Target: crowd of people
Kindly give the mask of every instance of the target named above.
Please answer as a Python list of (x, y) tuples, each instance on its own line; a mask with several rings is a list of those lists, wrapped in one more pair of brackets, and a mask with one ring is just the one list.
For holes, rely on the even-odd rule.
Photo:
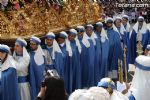
[[(62, 31), (56, 35), (52, 32), (50, 32), (44, 36), (45, 41), (44, 45), (41, 45), (41, 41), (39, 37), (34, 36), (30, 38), (29, 46), (29, 50), (26, 49), (27, 43), (24, 39), (18, 38), (14, 45), (14, 50), (12, 55), (9, 47), (4, 44), (0, 44), (0, 100), (35, 100), (39, 93), (41, 89), (42, 84), (45, 79), (45, 74), (50, 70), (56, 70), (59, 76), (59, 80), (56, 78), (47, 83), (53, 85), (48, 85), (44, 88), (50, 89), (51, 92), (46, 92), (50, 97), (50, 93), (54, 91), (58, 93), (59, 89), (55, 89), (60, 87), (63, 91), (59, 93), (63, 93), (62, 97), (66, 100), (67, 96), (66, 94), (70, 95), (74, 90), (77, 95), (72, 94), (69, 100), (100, 100), (95, 98), (103, 98), (102, 100), (109, 100), (109, 95), (111, 98), (113, 93), (117, 93), (115, 89), (115, 85), (111, 80), (118, 80), (118, 65), (121, 65), (122, 68), (126, 67), (128, 69), (129, 64), (135, 64), (138, 70), (142, 70), (146, 71), (149, 70), (149, 64), (150, 60), (148, 56), (150, 55), (149, 50), (150, 37), (150, 33), (144, 18), (145, 17), (139, 16), (135, 25), (131, 29), (129, 22), (129, 18), (126, 14), (121, 17), (117, 16), (114, 19), (110, 17), (105, 18), (105, 23), (99, 22), (94, 24), (90, 24), (83, 26), (78, 26), (74, 29), (71, 29), (67, 31)], [(132, 94), (129, 95), (129, 99), (132, 100), (148, 100), (148, 95), (144, 97), (138, 93), (142, 88), (144, 93), (150, 93), (146, 91), (148, 87), (139, 86), (138, 81), (142, 78), (144, 86), (150, 85), (147, 82), (148, 76), (144, 78), (143, 77), (139, 78), (140, 72), (136, 71), (133, 80), (133, 89)], [(75, 91), (77, 89), (90, 88), (88, 87), (93, 87), (88, 90), (87, 89), (83, 90)], [(104, 99), (101, 95), (95, 96), (99, 93), (106, 96)], [(136, 59), (139, 54), (144, 54), (147, 56), (141, 56)], [(129, 100), (126, 96), (125, 99), (113, 99), (116, 100)], [(86, 99), (72, 99), (75, 98), (79, 98), (79, 96)], [(98, 86), (102, 88), (95, 88), (93, 86)], [(119, 90), (119, 94), (124, 91)], [(57, 98), (53, 100), (61, 100)], [(139, 49), (142, 50), (139, 53)], [(44, 99), (46, 100), (50, 100), (52, 99)], [(88, 93), (89, 97), (86, 96)], [(95, 90), (100, 92), (95, 92)], [(90, 94), (94, 92), (95, 94)]]

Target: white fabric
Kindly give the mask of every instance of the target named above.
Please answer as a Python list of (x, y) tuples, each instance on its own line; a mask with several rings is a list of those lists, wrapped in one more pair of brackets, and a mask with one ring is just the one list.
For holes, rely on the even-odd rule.
[(17, 70), (18, 76), (27, 76), (28, 74), (28, 68), (30, 60), (30, 57), (25, 47), (23, 47), (23, 56), (22, 57), (18, 56), (20, 57), (16, 56), (16, 55), (15, 51), (13, 55), (15, 61), (15, 65)]
[(87, 91), (88, 92), (82, 93), (83, 94), (79, 96), (78, 100), (96, 100), (98, 99), (94, 99), (93, 94), (92, 93)]
[(130, 32), (131, 27), (129, 23), (130, 22), (127, 22), (126, 31), (129, 32)]
[(93, 99), (91, 100), (110, 100), (110, 96), (107, 90), (101, 87), (91, 87), (88, 91), (92, 93), (93, 97)]
[(119, 92), (123, 92), (126, 88), (127, 90), (126, 83), (125, 82), (121, 83), (118, 81), (117, 82), (117, 89)]
[(94, 40), (98, 38), (96, 34), (93, 32), (90, 38), (92, 39), (94, 45), (96, 45), (96, 40)]
[(103, 88), (99, 87), (91, 87), (89, 90), (85, 91), (79, 91), (80, 93), (79, 94), (77, 93), (76, 92), (77, 98), (71, 99), (68, 100), (110, 100), (110, 96), (108, 92), (108, 91)]
[(84, 31), (82, 42), (88, 49), (90, 46), (90, 44), (88, 40), (89, 38), (85, 32)]
[[(76, 35), (75, 40), (76, 44), (78, 48), (79, 53), (81, 53), (81, 46), (79, 41)], [(75, 33), (77, 36), (77, 31), (75, 29), (71, 29), (68, 31)]]
[(63, 31), (59, 33), (62, 34), (66, 36), (67, 38), (65, 39), (66, 49), (68, 52), (70, 57), (73, 55), (72, 50), (70, 43), (70, 41), (68, 40), (68, 36), (66, 32)]
[(77, 90), (76, 90), (70, 95), (68, 100), (78, 100), (80, 96), (81, 95), (86, 92), (88, 91), (85, 89), (79, 89)]
[(0, 67), (2, 72), (3, 71), (4, 71), (11, 67), (12, 67), (16, 69), (15, 62), (12, 56), (8, 55), (6, 60)]
[(81, 53), (82, 48), (80, 43), (77, 37), (75, 38), (76, 44), (78, 48), (79, 53)]
[(30, 86), (29, 83), (20, 83), (19, 86), (19, 91), (21, 96), (21, 100), (31, 100), (30, 90)]
[(72, 57), (73, 54), (72, 51), (71, 45), (69, 40), (67, 39), (69, 38), (65, 39), (66, 47), (67, 52), (68, 51), (70, 57)]
[(65, 44), (65, 42), (62, 43), (58, 45), (62, 46), (60, 47), (63, 47)]
[(125, 31), (126, 31), (122, 23), (121, 22), (120, 32), (115, 25), (113, 25), (113, 27), (114, 31), (118, 32), (118, 33), (121, 39), (122, 39), (121, 35), (119, 33), (121, 33), (123, 36)]
[(106, 31), (105, 32), (104, 28), (102, 28), (100, 36), (101, 36), (101, 42), (104, 43), (107, 39), (108, 41), (108, 37)]
[[(111, 98), (110, 100), (129, 100), (128, 97), (127, 97), (120, 92), (116, 90), (113, 90), (113, 94), (112, 92), (110, 99)], [(142, 100), (142, 99), (141, 98), (141, 100)]]
[(40, 45), (38, 45), (38, 47), (36, 51), (35, 50), (35, 54), (34, 58), (35, 62), (37, 65), (41, 65), (44, 64), (44, 57), (45, 55)]
[[(14, 52), (13, 56), (15, 60), (16, 70), (17, 68), (17, 74), (18, 76), (22, 76), (27, 77), (28, 73), (28, 69), (30, 60), (30, 57), (25, 47), (23, 47), (23, 56), (21, 57), (20, 55), (19, 57), (15, 55), (17, 54)], [(19, 83), (19, 91), (21, 96), (21, 100), (31, 100), (30, 89), (30, 87), (29, 82), (24, 82), (26, 83)]]
[[(148, 29), (147, 27), (147, 25), (145, 21), (143, 22), (143, 25), (142, 27), (141, 30), (138, 31), (139, 22), (136, 22), (136, 24), (133, 27), (132, 29), (134, 29), (130, 32), (130, 38), (132, 34), (132, 32), (134, 30), (137, 33), (137, 36), (138, 36), (138, 33), (140, 36), (142, 36), (142, 34), (145, 34)], [(142, 37), (139, 37), (139, 38), (142, 38)], [(140, 34), (141, 34), (141, 35)]]
[[(136, 68), (135, 73), (133, 78), (130, 90), (132, 91), (132, 93), (134, 96), (136, 100), (150, 100), (150, 93), (149, 95), (150, 91), (150, 80), (149, 75), (150, 77), (150, 71), (148, 71), (142, 70), (137, 67)], [(136, 61), (142, 65), (146, 66), (150, 66), (150, 57), (144, 56), (142, 55), (138, 57), (137, 56)]]
[(62, 52), (56, 40), (54, 38), (53, 45), (52, 58), (53, 59), (55, 59), (55, 52), (62, 53)]

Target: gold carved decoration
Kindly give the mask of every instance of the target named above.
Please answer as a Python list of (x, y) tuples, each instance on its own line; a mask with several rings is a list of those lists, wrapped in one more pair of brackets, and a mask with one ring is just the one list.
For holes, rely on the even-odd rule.
[(68, 0), (66, 0), (66, 1), (61, 9), (58, 11), (53, 7), (49, 7), (49, 9), (46, 8), (48, 7), (43, 7), (41, 3), (40, 7), (37, 3), (27, 4), (25, 7), (18, 10), (14, 10), (5, 12), (4, 11), (0, 11), (0, 39), (4, 40), (7, 39), (15, 39), (19, 37), (26, 38), (28, 38), (32, 36), (32, 35), (41, 36), (45, 35), (46, 33), (50, 31), (54, 32), (58, 32), (62, 30), (67, 30), (68, 28), (75, 27), (78, 25), (83, 25), (89, 23), (94, 23), (101, 20), (100, 12), (101, 14), (102, 12), (102, 7), (99, 6), (96, 2), (92, 3), (89, 2), (85, 0), (72, 0), (71, 2)]

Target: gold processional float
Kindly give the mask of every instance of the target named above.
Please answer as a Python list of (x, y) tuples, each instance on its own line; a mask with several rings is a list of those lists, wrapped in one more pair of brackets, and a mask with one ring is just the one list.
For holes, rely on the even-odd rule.
[(25, 6), (24, 7), (17, 10), (0, 11), (0, 42), (8, 42), (13, 41), (17, 38), (20, 37), (25, 39), (29, 39), (30, 37), (34, 35), (40, 37), (44, 36), (44, 35), (50, 31), (56, 33), (57, 33), (63, 30), (67, 30), (70, 28), (76, 27), (76, 26), (80, 25), (84, 25), (90, 23), (94, 23), (101, 20), (102, 7), (96, 2), (92, 2), (92, 3), (87, 0), (64, 0), (63, 3), (62, 7), (58, 6), (54, 7), (50, 6), (47, 7), (45, 2), (38, 4), (34, 1), (31, 3), (25, 4)]

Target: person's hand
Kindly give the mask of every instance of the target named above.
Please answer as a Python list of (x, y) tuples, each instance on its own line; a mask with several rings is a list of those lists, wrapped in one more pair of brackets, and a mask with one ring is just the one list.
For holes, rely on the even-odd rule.
[(40, 91), (38, 95), (38, 97), (42, 97), (41, 98), (45, 96), (46, 87), (41, 87)]

